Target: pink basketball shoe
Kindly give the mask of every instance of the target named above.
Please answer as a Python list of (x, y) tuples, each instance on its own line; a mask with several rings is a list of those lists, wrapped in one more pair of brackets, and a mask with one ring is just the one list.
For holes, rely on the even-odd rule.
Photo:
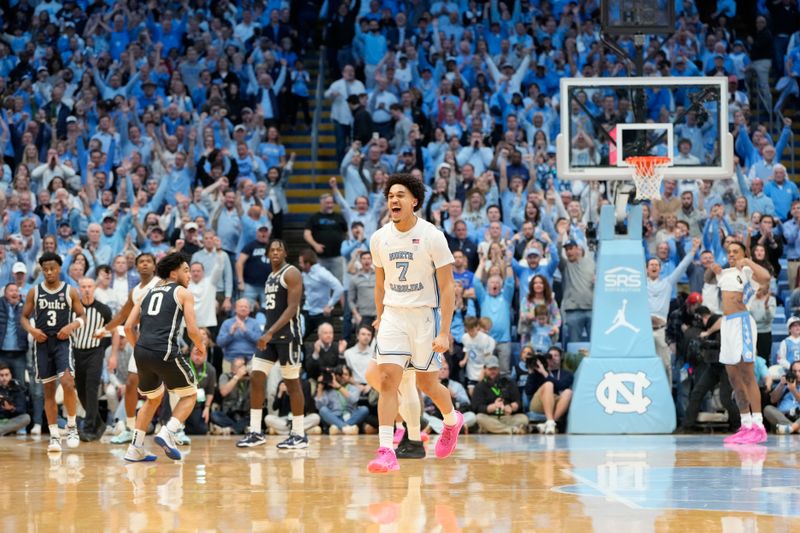
[(399, 464), (395, 455), (395, 452), (389, 448), (379, 448), (375, 457), (368, 465), (369, 472), (376, 473), (385, 473), (399, 470)]
[(396, 429), (393, 436), (393, 443), (395, 446), (399, 444), (402, 440), (404, 436), (406, 431), (405, 429), (401, 427)]
[(748, 428), (743, 425), (741, 425), (738, 431), (734, 434), (727, 437), (723, 440), (724, 443), (737, 444), (743, 443), (741, 441), (742, 437), (743, 438), (749, 433), (751, 428)]
[(757, 437), (758, 440), (753, 441), (756, 443), (765, 443), (768, 439), (768, 435), (766, 430), (763, 425), (756, 425), (754, 424), (752, 428), (752, 432), (754, 435), (754, 439)]
[(463, 416), (459, 411), (454, 411), (457, 419), (456, 424), (452, 425), (453, 426), (444, 425), (441, 435), (435, 446), (435, 453), (438, 458), (445, 458), (452, 454), (452, 453), (456, 448), (459, 433), (464, 424), (464, 420)]

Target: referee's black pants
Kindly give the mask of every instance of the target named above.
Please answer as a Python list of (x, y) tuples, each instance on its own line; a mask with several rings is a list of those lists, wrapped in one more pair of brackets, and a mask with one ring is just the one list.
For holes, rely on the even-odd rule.
[(104, 359), (105, 348), (102, 344), (100, 347), (88, 349), (73, 349), (75, 369), (75, 383), (78, 397), (86, 413), (84, 421), (83, 432), (89, 435), (95, 435), (105, 425), (99, 414), (99, 388), (101, 383), (102, 367)]

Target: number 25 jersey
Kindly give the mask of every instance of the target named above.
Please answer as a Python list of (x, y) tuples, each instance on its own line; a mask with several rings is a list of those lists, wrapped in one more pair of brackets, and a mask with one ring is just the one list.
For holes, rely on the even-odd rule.
[[(266, 323), (267, 329), (277, 322), (288, 306), (288, 287), (285, 281), (285, 275), (293, 266), (287, 263), (277, 272), (270, 273), (265, 284), (265, 296), (264, 309), (266, 313)], [(299, 344), (303, 341), (300, 329), (300, 306), (297, 312), (286, 324), (273, 334), (271, 342), (281, 344), (295, 343)]]
[(375, 266), (383, 268), (385, 276), (384, 288), (385, 292), (383, 304), (387, 306), (412, 308), (425, 307), (438, 308), (440, 294), (435, 270), (455, 261), (443, 233), (430, 223), (418, 218), (415, 226), (405, 232), (399, 232), (391, 221), (373, 234), (370, 241), (370, 249)]

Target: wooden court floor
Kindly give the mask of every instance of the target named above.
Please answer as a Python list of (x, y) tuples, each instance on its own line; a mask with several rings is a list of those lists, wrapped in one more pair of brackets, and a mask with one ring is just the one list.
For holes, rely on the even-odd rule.
[(247, 450), (236, 449), (233, 437), (194, 438), (181, 463), (171, 462), (158, 450), (159, 460), (149, 464), (126, 464), (122, 459), (124, 447), (94, 442), (49, 458), (45, 439), (7, 437), (0, 439), (0, 527), (3, 532), (151, 532), (184, 531), (368, 532), (545, 531), (657, 532), (722, 531), (728, 533), (786, 531), (800, 524), (800, 436), (771, 437), (767, 446), (724, 448), (720, 436), (470, 436), (463, 438), (455, 455), (445, 460), (429, 459), (402, 463), (400, 472), (384, 475), (367, 474), (366, 467), (378, 440), (375, 436), (315, 436), (308, 451), (280, 452), (273, 447), (278, 438), (271, 437), (268, 446)]

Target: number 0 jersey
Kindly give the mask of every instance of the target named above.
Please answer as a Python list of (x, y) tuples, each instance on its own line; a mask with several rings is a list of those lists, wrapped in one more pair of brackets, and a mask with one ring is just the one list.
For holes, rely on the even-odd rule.
[[(266, 312), (266, 327), (268, 328), (275, 324), (288, 306), (288, 287), (285, 282), (285, 273), (294, 267), (287, 263), (277, 272), (270, 273), (265, 284), (265, 297), (264, 308)], [(299, 305), (297, 312), (286, 324), (273, 334), (271, 343), (295, 343), (299, 345), (302, 341), (300, 326), (300, 310)]]
[(393, 223), (387, 224), (374, 233), (370, 241), (370, 248), (375, 266), (383, 268), (385, 275), (384, 294), (384, 305), (388, 306), (413, 308), (420, 307), (439, 308), (439, 290), (435, 270), (455, 261), (443, 233), (430, 223), (418, 218), (413, 228), (406, 232), (399, 232)]
[(141, 303), (138, 346), (164, 354), (164, 361), (175, 357), (180, 353), (178, 342), (182, 334), (183, 324), (183, 309), (177, 298), (177, 291), (180, 286), (176, 283), (168, 283), (151, 288)]
[(36, 286), (35, 301), (35, 326), (49, 336), (55, 336), (60, 330), (71, 322), (72, 310), (72, 304), (67, 283), (62, 282), (59, 288), (54, 290), (48, 290), (43, 282)]

